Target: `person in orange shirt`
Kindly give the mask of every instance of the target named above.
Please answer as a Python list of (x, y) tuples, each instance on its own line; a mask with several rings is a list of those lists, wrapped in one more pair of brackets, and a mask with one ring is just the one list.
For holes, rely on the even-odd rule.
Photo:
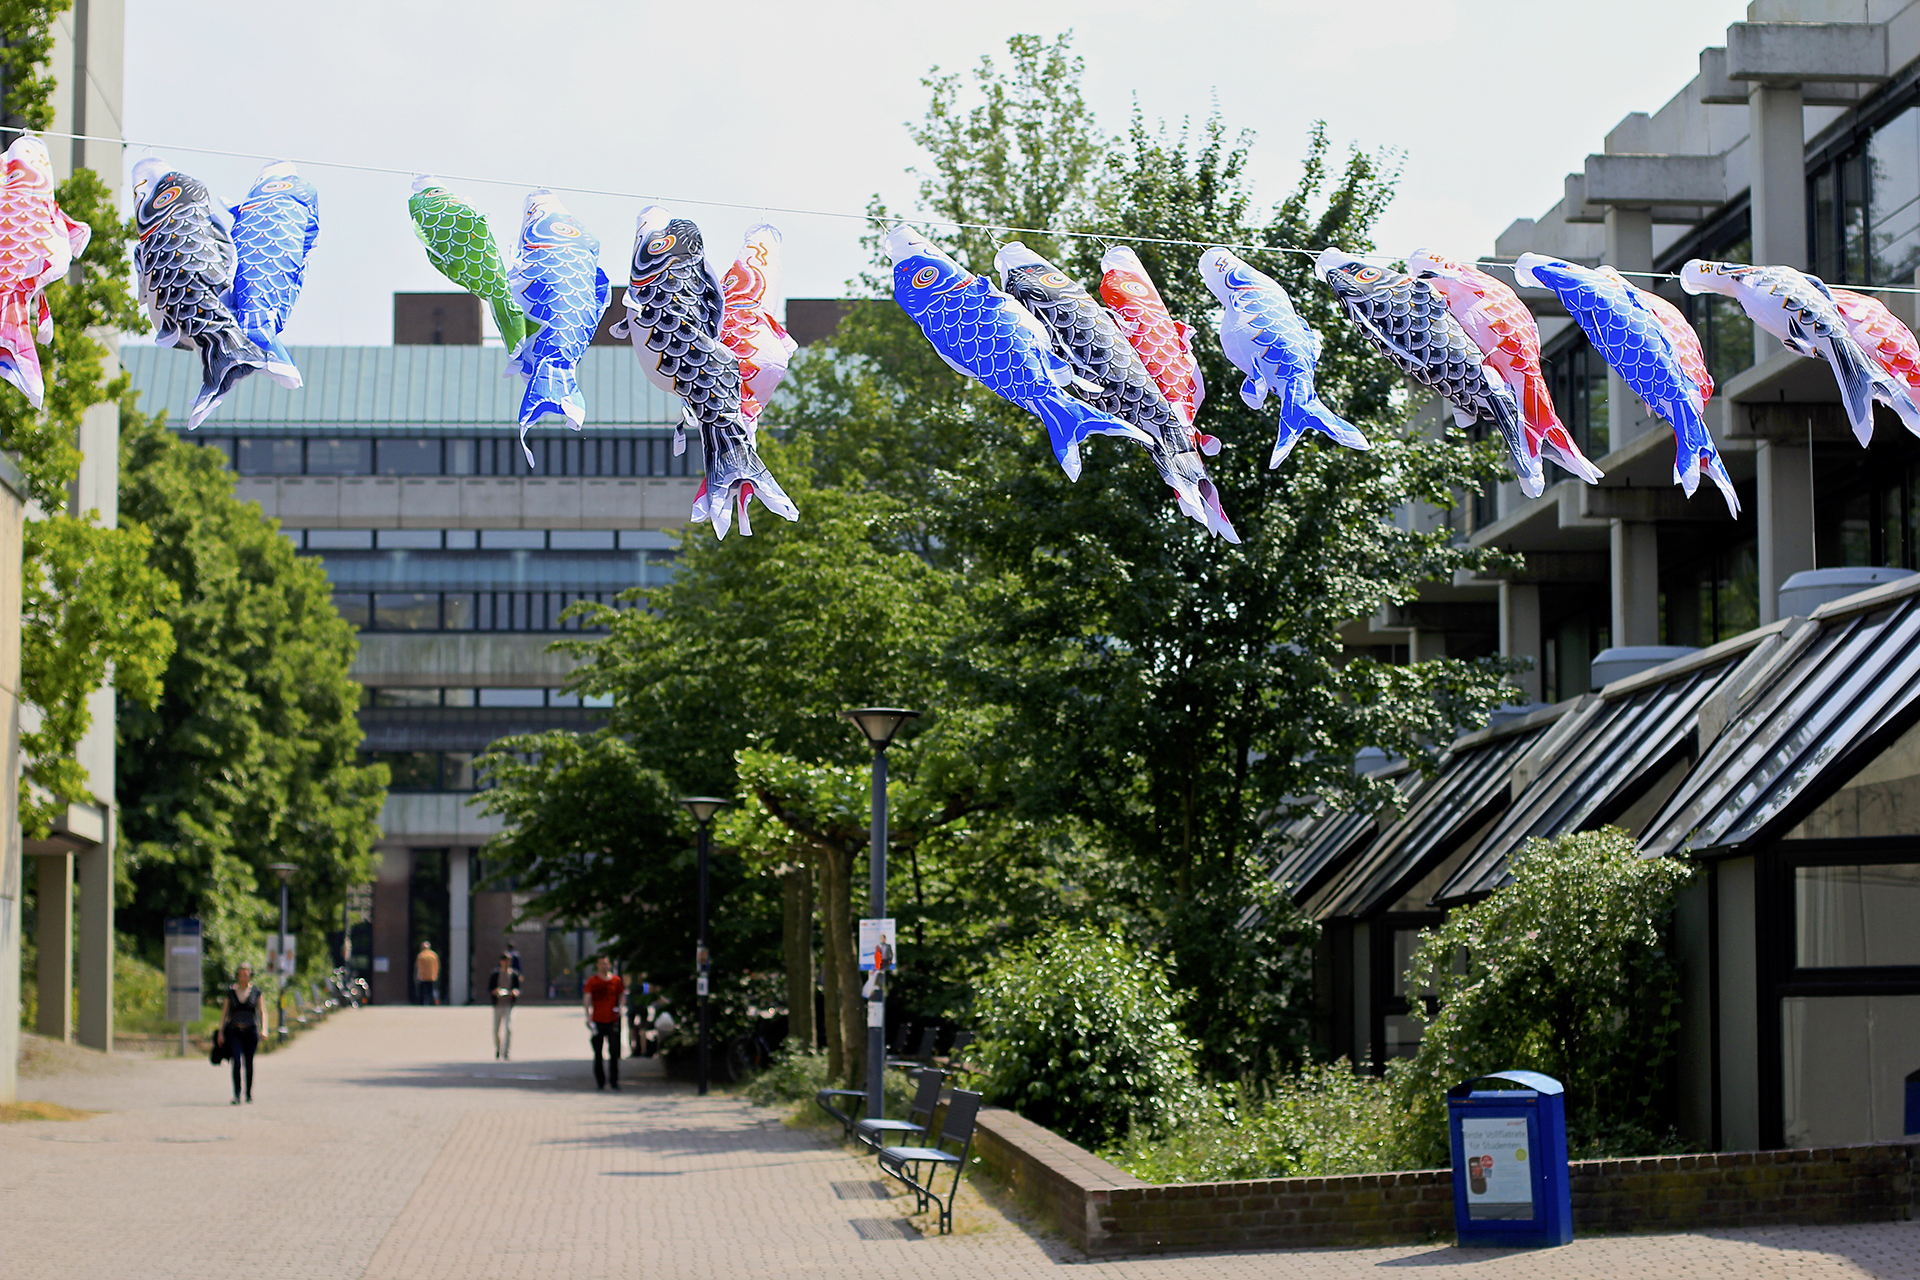
[[(602, 955), (595, 959), (595, 972), (583, 984), (583, 1008), (586, 1014), (594, 1055), (594, 1071), (597, 1087), (603, 1090), (610, 1084), (614, 1091), (619, 1091), (618, 1064), (621, 1054), (620, 1038), (621, 1010), (624, 1003), (625, 987), (623, 979), (612, 971), (610, 957)], [(603, 1043), (606, 1050), (606, 1062), (603, 1068), (602, 1055)]]
[(423, 939), (415, 963), (419, 1003), (426, 1005), (438, 1005), (438, 981), (440, 973), (440, 958), (432, 949), (429, 941)]

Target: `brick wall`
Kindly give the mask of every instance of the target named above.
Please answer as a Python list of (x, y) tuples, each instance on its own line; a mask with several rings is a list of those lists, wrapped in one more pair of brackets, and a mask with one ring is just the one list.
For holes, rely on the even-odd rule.
[[(973, 1146), (979, 1167), (1059, 1228), (1074, 1244), (1095, 1255), (1229, 1247), (1301, 1247), (1420, 1241), (1451, 1236), (1454, 1226), (1450, 1170), (1151, 1186), (1068, 1141), (1008, 1111), (987, 1108), (981, 1114)], [(1587, 1233), (1911, 1219), (1920, 1189), (1920, 1143), (1883, 1143), (1857, 1147), (1576, 1162), (1570, 1168), (1576, 1229)]]

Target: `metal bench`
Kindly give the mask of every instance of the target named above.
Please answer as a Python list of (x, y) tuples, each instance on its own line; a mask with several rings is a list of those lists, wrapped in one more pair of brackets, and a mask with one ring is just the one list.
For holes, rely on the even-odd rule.
[(867, 1096), (865, 1090), (823, 1088), (815, 1092), (815, 1102), (824, 1112), (843, 1126), (843, 1136), (851, 1138), (856, 1120), (855, 1116), (835, 1105), (835, 1100), (842, 1099), (854, 1100), (854, 1110), (859, 1110)]
[(926, 1133), (938, 1104), (945, 1073), (927, 1067), (917, 1074), (915, 1095), (909, 1107), (907, 1119), (859, 1119), (854, 1122), (853, 1137), (878, 1151), (888, 1142), (911, 1140)]
[(902, 1047), (887, 1059), (887, 1067), (901, 1067), (909, 1069), (923, 1065), (932, 1058), (939, 1028), (935, 1026), (928, 1026), (921, 1030), (911, 1053), (903, 1052), (906, 1041), (905, 1027), (899, 1039)]
[[(971, 1141), (981, 1100), (979, 1093), (955, 1089), (949, 1100), (940, 1131), (929, 1146), (882, 1147), (877, 1156), (880, 1169), (912, 1189), (916, 1196), (916, 1212), (923, 1212), (930, 1203), (939, 1209), (939, 1230), (942, 1235), (951, 1233), (953, 1204), (971, 1147)], [(942, 1167), (952, 1168), (953, 1178), (943, 1202), (934, 1186)], [(951, 1144), (958, 1144), (958, 1153), (944, 1149)], [(923, 1179), (920, 1171), (924, 1165), (926, 1172)]]

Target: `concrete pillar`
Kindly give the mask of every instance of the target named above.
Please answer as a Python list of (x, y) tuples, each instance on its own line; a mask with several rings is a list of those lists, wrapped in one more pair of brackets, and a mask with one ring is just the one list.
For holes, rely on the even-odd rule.
[(1763, 625), (1779, 619), (1778, 591), (1791, 574), (1815, 567), (1812, 514), (1812, 459), (1808, 447), (1775, 441), (1762, 441), (1757, 449), (1756, 490), (1759, 593), (1759, 618)]
[(104, 841), (75, 855), (80, 901), (77, 958), (79, 998), (77, 1038), (82, 1045), (105, 1052), (113, 1050), (113, 977), (115, 950), (114, 905), (114, 823), (109, 818)]
[(1617, 520), (1610, 521), (1611, 643), (1615, 647), (1659, 645), (1658, 534), (1655, 524)]
[(450, 1005), (466, 1005), (470, 999), (473, 962), (470, 922), (471, 887), (471, 850), (457, 847), (448, 852), (449, 929), (449, 952), (445, 964), (448, 991), (447, 1000)]
[(1759, 997), (1756, 907), (1757, 901), (1755, 859), (1748, 857), (1724, 860), (1717, 869), (1717, 980), (1719, 1000), (1720, 1130), (1722, 1151), (1752, 1151), (1760, 1147), (1759, 1020), (1762, 1014)]
[(1445, 633), (1433, 630), (1416, 630), (1409, 632), (1409, 661), (1419, 662), (1446, 657)]
[[(1805, 179), (1805, 149), (1803, 95), (1800, 86), (1784, 87), (1755, 84), (1749, 92), (1752, 258), (1755, 263), (1807, 269), (1808, 242)], [(1782, 349), (1778, 341), (1755, 325), (1755, 362), (1766, 360)]]
[(1527, 702), (1543, 701), (1544, 660), (1540, 618), (1539, 587), (1533, 586), (1502, 582), (1499, 590), (1500, 650), (1502, 657), (1530, 659), (1532, 668), (1513, 677)]
[(36, 1032), (65, 1042), (73, 1039), (73, 951), (72, 947), (73, 869), (69, 854), (38, 856), (36, 945), (38, 961)]
[(16, 467), (0, 454), (0, 1104), (16, 1100), (20, 1023), (22, 916), (24, 885), (23, 839), (17, 812), (20, 765), (20, 655), (22, 591), (23, 481)]
[[(1644, 287), (1652, 282), (1629, 273), (1651, 272), (1653, 264), (1652, 218), (1650, 209), (1632, 209), (1608, 206), (1604, 213), (1606, 262), (1622, 272), (1635, 284)], [(1618, 374), (1608, 369), (1608, 451), (1618, 449), (1655, 425), (1641, 400)]]

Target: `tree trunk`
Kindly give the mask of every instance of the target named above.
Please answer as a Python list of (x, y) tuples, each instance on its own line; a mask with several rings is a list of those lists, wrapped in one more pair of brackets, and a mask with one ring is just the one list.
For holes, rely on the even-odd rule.
[(812, 930), (812, 872), (806, 864), (789, 864), (782, 873), (784, 921), (784, 951), (789, 1019), (788, 1036), (793, 1044), (804, 1051), (814, 1047), (813, 1017), (814, 1001)]
[(828, 1078), (833, 1084), (846, 1080), (846, 1055), (839, 1012), (840, 1000), (840, 970), (845, 960), (833, 943), (835, 935), (834, 903), (844, 898), (836, 865), (838, 858), (831, 849), (822, 849), (817, 859), (819, 878), (819, 910), (822, 934), (823, 1027), (828, 1057)]
[(860, 977), (855, 958), (857, 943), (851, 900), (852, 850), (844, 846), (835, 848), (829, 856), (834, 869), (822, 945), (831, 960), (828, 1018), (837, 1019), (842, 1046), (844, 1074), (839, 1077), (849, 1087), (859, 1087), (863, 1074), (865, 1047), (864, 1003), (860, 997)]

